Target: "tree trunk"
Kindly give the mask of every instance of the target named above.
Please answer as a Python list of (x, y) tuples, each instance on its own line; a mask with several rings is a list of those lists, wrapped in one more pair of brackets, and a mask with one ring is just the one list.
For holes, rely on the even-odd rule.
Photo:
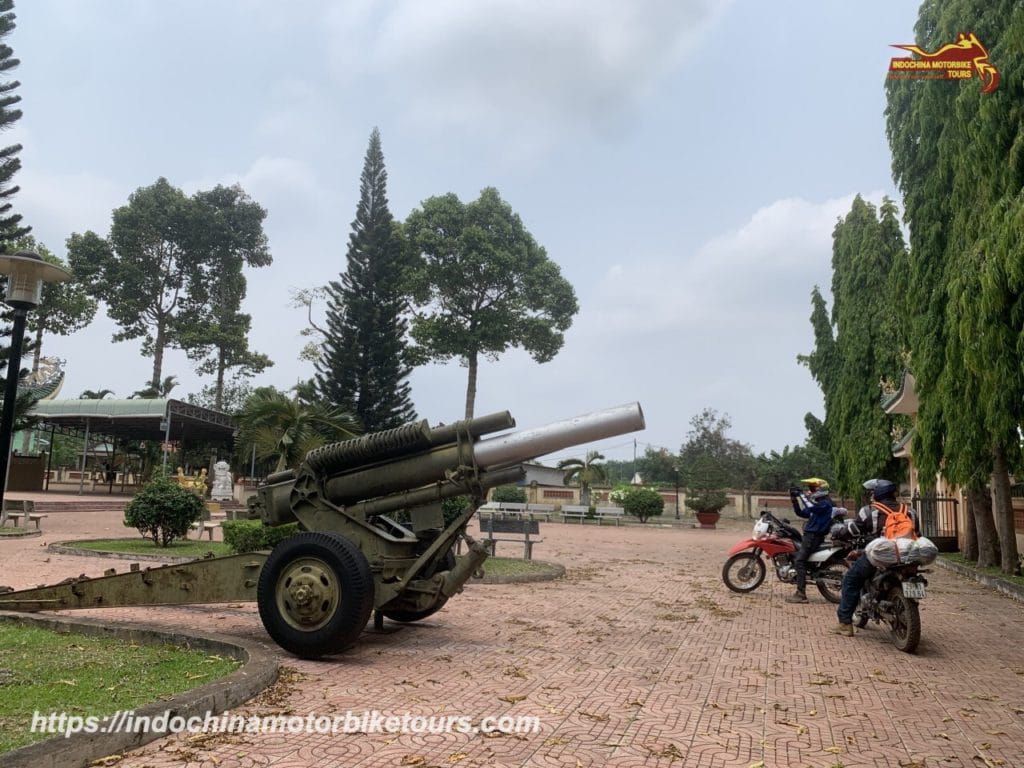
[(965, 512), (964, 516), (965, 524), (962, 554), (964, 558), (970, 561), (979, 562), (979, 553), (978, 530), (973, 506), (970, 494), (971, 492), (967, 491), (965, 497)]
[(1008, 466), (1005, 452), (999, 445), (993, 449), (993, 506), (1001, 553), (1001, 570), (1008, 574), (1020, 574), (1020, 562), (1016, 540)]
[(473, 418), (477, 382), (478, 356), (475, 351), (467, 355), (468, 375), (466, 398), (465, 419)]
[(998, 537), (992, 513), (992, 498), (990, 490), (986, 487), (967, 488), (967, 501), (970, 515), (975, 525), (977, 536), (977, 563), (979, 567), (994, 567), (998, 565), (1000, 560)]
[(153, 390), (159, 395), (162, 381), (162, 368), (165, 340), (164, 320), (162, 318), (157, 324), (157, 328), (156, 337), (154, 343), (154, 359), (151, 385)]
[(224, 377), (226, 366), (224, 350), (220, 349), (218, 355), (218, 365), (215, 392), (215, 410), (222, 410), (223, 400)]
[(34, 373), (38, 371), (41, 355), (41, 351), (43, 336), (43, 329), (41, 326), (36, 330), (33, 354), (32, 372)]

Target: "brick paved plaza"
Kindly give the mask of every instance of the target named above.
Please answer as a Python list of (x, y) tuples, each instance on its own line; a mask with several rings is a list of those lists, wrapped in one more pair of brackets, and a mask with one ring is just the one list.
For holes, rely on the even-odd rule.
[[(392, 714), (471, 716), (474, 720), (506, 714), (538, 716), (541, 732), (526, 735), (408, 734), (225, 735), (165, 738), (125, 757), (119, 766), (267, 766), (297, 768), (304, 766), (642, 766), (776, 768), (792, 766), (913, 768), (1024, 767), (1024, 605), (936, 567), (922, 608), (923, 638), (917, 656), (897, 652), (882, 629), (866, 629), (853, 638), (831, 635), (835, 609), (815, 592), (808, 606), (783, 603), (787, 591), (770, 576), (761, 590), (745, 597), (728, 592), (718, 575), (727, 548), (750, 529), (747, 523), (729, 523), (717, 530), (543, 524), (535, 557), (565, 564), (568, 577), (554, 582), (500, 585), (471, 584), (439, 613), (415, 626), (387, 624), (385, 634), (365, 633), (354, 650), (324, 663), (298, 660), (278, 651), (285, 673), (277, 689), (234, 713), (334, 716), (376, 710)], [(43, 538), (0, 542), (5, 584), (23, 587), (82, 573), (99, 576), (113, 561), (47, 553), (45, 543), (62, 539), (129, 535), (116, 512), (76, 513), (50, 513)], [(92, 612), (88, 615), (221, 632), (271, 644), (252, 605)]]

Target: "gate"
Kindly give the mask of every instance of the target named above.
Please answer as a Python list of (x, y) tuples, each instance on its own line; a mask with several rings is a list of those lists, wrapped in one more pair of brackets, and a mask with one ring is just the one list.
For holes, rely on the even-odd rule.
[(921, 534), (934, 541), (940, 552), (955, 552), (959, 551), (958, 530), (958, 500), (950, 497), (942, 497), (935, 495), (922, 495), (915, 494), (912, 499), (913, 505), (920, 515)]

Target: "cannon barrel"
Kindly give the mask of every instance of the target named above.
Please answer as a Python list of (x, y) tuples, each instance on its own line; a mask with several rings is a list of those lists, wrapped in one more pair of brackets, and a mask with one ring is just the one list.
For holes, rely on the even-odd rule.
[(381, 466), (357, 469), (329, 477), (324, 484), (325, 494), (334, 504), (348, 504), (417, 488), (449, 478), (461, 469), (466, 476), (477, 470), (489, 470), (516, 464), (576, 445), (622, 434), (644, 428), (644, 418), (639, 403), (631, 403), (586, 414), (540, 427), (499, 436), (447, 444), (422, 453), (400, 457)]

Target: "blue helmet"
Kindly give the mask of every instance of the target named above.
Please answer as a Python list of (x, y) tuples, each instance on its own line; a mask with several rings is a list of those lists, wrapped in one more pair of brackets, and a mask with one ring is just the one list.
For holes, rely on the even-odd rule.
[(896, 496), (897, 488), (896, 484), (886, 479), (872, 479), (863, 483), (863, 487), (871, 492), (873, 500), (881, 501), (890, 500), (895, 500)]

